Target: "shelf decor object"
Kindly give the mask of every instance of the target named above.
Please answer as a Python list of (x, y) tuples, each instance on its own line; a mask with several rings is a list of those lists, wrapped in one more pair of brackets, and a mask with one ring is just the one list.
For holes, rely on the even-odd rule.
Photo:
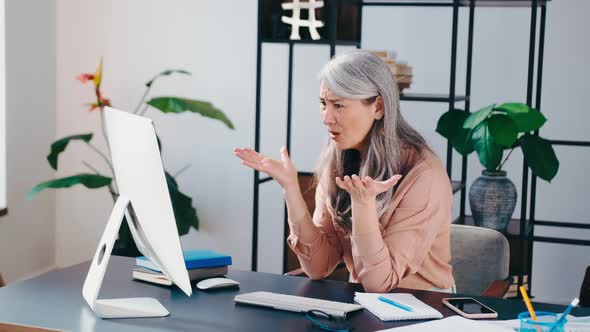
[[(299, 31), (299, 27), (308, 27), (312, 40), (319, 40), (321, 37), (316, 28), (320, 28), (324, 26), (323, 22), (316, 19), (315, 10), (323, 7), (324, 3), (323, 1), (309, 0), (306, 2), (302, 2), (299, 0), (292, 0), (292, 2), (281, 4), (282, 9), (292, 11), (292, 17), (284, 16), (280, 17), (282, 22), (291, 26), (291, 31), (290, 40), (302, 40)], [(308, 19), (301, 19), (301, 10), (307, 10), (308, 15)]]

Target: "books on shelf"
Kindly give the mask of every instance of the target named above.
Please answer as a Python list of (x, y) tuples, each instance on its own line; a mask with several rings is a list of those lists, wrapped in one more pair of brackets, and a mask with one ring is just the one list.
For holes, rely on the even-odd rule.
[[(146, 268), (142, 267), (137, 267), (133, 269), (132, 274), (133, 279), (149, 282), (157, 284), (170, 286), (174, 283), (163, 273)], [(228, 266), (219, 266), (217, 267), (202, 268), (196, 269), (192, 269), (188, 270), (189, 278), (191, 282), (198, 281), (209, 278), (222, 276), (227, 274), (228, 270)]]
[(390, 50), (372, 50), (370, 52), (383, 59), (387, 59), (394, 60), (397, 58), (397, 52)]
[(371, 52), (385, 61), (386, 64), (393, 74), (398, 84), (400, 91), (410, 87), (413, 79), (412, 67), (405, 62), (397, 60), (397, 54), (395, 51), (385, 50), (372, 50)]
[[(188, 250), (183, 252), (183, 253), (187, 270), (193, 269), (209, 267), (223, 266), (232, 265), (232, 260), (230, 256), (207, 250)], [(160, 272), (160, 269), (147, 258), (144, 256), (136, 257), (136, 266), (143, 267)]]

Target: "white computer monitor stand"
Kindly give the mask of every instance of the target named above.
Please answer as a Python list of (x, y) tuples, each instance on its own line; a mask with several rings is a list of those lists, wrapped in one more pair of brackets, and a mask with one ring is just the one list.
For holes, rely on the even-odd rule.
[[(130, 202), (128, 198), (124, 196), (119, 196), (115, 204), (98, 246), (83, 286), (83, 296), (90, 307), (100, 318), (120, 318), (161, 317), (170, 315), (168, 311), (157, 299), (148, 297), (134, 298), (98, 299), (98, 296), (118, 232)], [(131, 230), (133, 225), (129, 225)]]

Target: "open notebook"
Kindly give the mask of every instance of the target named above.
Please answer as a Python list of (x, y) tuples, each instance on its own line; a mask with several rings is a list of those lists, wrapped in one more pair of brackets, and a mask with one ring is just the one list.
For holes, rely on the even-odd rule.
[[(383, 321), (411, 320), (416, 319), (439, 319), (443, 318), (441, 313), (418, 299), (411, 294), (399, 293), (390, 293), (386, 294), (374, 293), (368, 293), (356, 292), (354, 300), (366, 309)], [(385, 297), (403, 305), (411, 307), (413, 311), (409, 312), (378, 300), (379, 295)]]

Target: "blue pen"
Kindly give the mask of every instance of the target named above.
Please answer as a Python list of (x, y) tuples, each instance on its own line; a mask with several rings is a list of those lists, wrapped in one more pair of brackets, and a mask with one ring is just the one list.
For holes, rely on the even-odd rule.
[(412, 308), (399, 303), (385, 297), (381, 296), (379, 296), (378, 299), (383, 302), (387, 303), (393, 306), (397, 307), (406, 311), (413, 312), (413, 310)]
[(574, 307), (579, 303), (579, 299), (577, 298), (575, 298), (565, 310), (562, 315), (556, 322), (554, 326), (554, 327), (551, 328), (550, 332), (554, 330), (554, 328), (560, 325), (566, 318), (566, 317), (573, 308)]

